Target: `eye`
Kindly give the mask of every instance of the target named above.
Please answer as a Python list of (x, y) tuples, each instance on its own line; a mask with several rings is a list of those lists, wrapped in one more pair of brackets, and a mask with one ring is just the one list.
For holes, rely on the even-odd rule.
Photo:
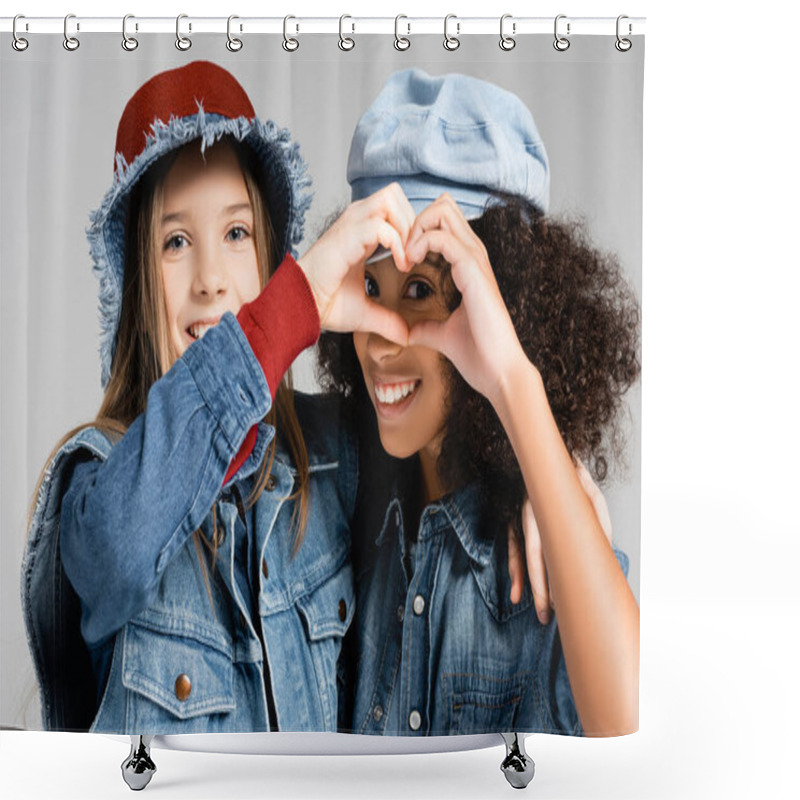
[(405, 296), (415, 300), (422, 300), (427, 299), (435, 294), (435, 290), (426, 282), (419, 280), (414, 280), (408, 284)]
[(379, 286), (373, 277), (366, 273), (365, 278), (365, 292), (368, 297), (378, 297), (380, 294)]
[(237, 225), (230, 230), (226, 236), (230, 237), (233, 241), (238, 242), (245, 240), (250, 235), (246, 228), (240, 225)]
[(166, 241), (164, 245), (164, 250), (175, 250), (182, 249), (182, 243), (185, 243), (186, 241), (185, 237), (181, 234), (176, 234), (169, 237)]

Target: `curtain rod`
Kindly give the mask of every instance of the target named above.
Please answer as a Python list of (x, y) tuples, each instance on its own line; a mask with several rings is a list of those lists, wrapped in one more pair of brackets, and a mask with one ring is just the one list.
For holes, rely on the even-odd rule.
[[(281, 17), (235, 17), (231, 22), (231, 31), (237, 34), (283, 34), (287, 25), (290, 34), (337, 33), (352, 34), (386, 34), (407, 36), (417, 34), (444, 34), (445, 17), (360, 17), (345, 15), (342, 19), (338, 17), (311, 17), (301, 16)], [(644, 35), (645, 17), (624, 17), (619, 21), (614, 17), (573, 17), (558, 14), (557, 26), (560, 33), (570, 35), (614, 35), (619, 31), (622, 36)], [(451, 35), (500, 34), (501, 17), (461, 17), (449, 14), (448, 29)], [(70, 36), (85, 33), (122, 33), (123, 17), (84, 17), (72, 14), (66, 22)], [(556, 26), (556, 17), (516, 17), (504, 15), (503, 28), (506, 35), (553, 34)], [(17, 21), (16, 34), (65, 33), (65, 17), (20, 16)], [(176, 17), (143, 17), (129, 16), (125, 27), (129, 35), (136, 33), (176, 33)], [(228, 30), (228, 18), (181, 15), (180, 26), (182, 34), (214, 33), (225, 34)], [(12, 33), (14, 19), (10, 17), (1, 17), (0, 32)]]

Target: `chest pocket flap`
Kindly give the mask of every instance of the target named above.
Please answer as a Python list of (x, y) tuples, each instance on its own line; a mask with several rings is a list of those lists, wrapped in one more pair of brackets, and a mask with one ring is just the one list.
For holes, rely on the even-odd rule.
[(296, 603), (307, 626), (309, 639), (313, 641), (331, 636), (344, 636), (353, 618), (355, 602), (354, 582), (352, 564), (348, 559), (342, 567), (313, 591), (297, 599)]
[(122, 682), (129, 689), (142, 695), (181, 720), (207, 714), (228, 712), (234, 710), (232, 654), (198, 636), (161, 633), (130, 622), (125, 629)]

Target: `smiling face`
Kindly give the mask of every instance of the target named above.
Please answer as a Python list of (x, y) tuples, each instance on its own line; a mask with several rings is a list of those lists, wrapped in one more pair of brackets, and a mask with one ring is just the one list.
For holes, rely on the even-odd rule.
[[(447, 407), (447, 388), (443, 358), (438, 352), (421, 346), (402, 347), (374, 333), (355, 332), (352, 337), (368, 394), (376, 411), (381, 442), (385, 450), (394, 457), (405, 458), (419, 452), (427, 475), (435, 462), (441, 442)], [(427, 261), (417, 265), (408, 274), (397, 270), (390, 255), (378, 262), (366, 266), (365, 291), (374, 301), (400, 314), (410, 328), (418, 321), (428, 319), (445, 320), (449, 315), (440, 286), (442, 269)]]
[(256, 298), (262, 290), (254, 237), (254, 215), (243, 174), (235, 153), (229, 145), (218, 144), (205, 151), (205, 162), (198, 148), (188, 148), (181, 152), (168, 172), (163, 185), (163, 210), (156, 242), (157, 259), (164, 286), (169, 332), (179, 356), (227, 311), (237, 314), (242, 305)]

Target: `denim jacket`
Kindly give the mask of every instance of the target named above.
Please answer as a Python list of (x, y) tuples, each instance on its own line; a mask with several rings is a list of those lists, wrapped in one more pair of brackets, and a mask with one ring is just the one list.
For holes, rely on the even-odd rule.
[[(278, 441), (270, 482), (255, 505), (245, 513), (240, 499), (247, 497), (275, 429), (263, 422), (271, 401), (265, 378), (234, 315), (229, 312), (184, 354), (150, 390), (147, 408), (115, 445), (96, 428), (85, 428), (63, 445), (48, 466), (37, 500), (22, 567), (22, 602), (29, 643), (41, 691), (44, 728), (139, 734), (270, 730), (335, 730), (337, 722), (337, 665), (342, 639), (354, 615), (354, 590), (349, 545), (357, 472), (357, 451), (338, 423), (338, 405), (329, 398), (296, 395), (296, 407), (308, 451), (311, 490), (306, 533), (297, 554), (293, 556), (292, 505), (285, 500), (294, 490), (296, 472), (283, 441)], [(210, 539), (213, 507), (222, 537), (214, 568), (205, 554), (207, 584), (192, 534), (200, 526)], [(253, 424), (259, 424), (256, 447), (229, 484), (219, 492), (228, 466)], [(94, 686), (92, 660), (108, 670), (106, 686)]]
[[(540, 732), (582, 735), (582, 730), (571, 691), (556, 619), (544, 626), (539, 622), (528, 583), (519, 604), (511, 604), (506, 532), (495, 529), (491, 502), (477, 480), (420, 509), (409, 502), (421, 486), (417, 458), (395, 463), (396, 477), (385, 480), (381, 468), (361, 467), (372, 484), (359, 487), (358, 511), (353, 534), (358, 612), (346, 643), (353, 682), (345, 714), (354, 733), (412, 735), (476, 734), (494, 732)], [(619, 563), (627, 577), (628, 556), (614, 548)]]

